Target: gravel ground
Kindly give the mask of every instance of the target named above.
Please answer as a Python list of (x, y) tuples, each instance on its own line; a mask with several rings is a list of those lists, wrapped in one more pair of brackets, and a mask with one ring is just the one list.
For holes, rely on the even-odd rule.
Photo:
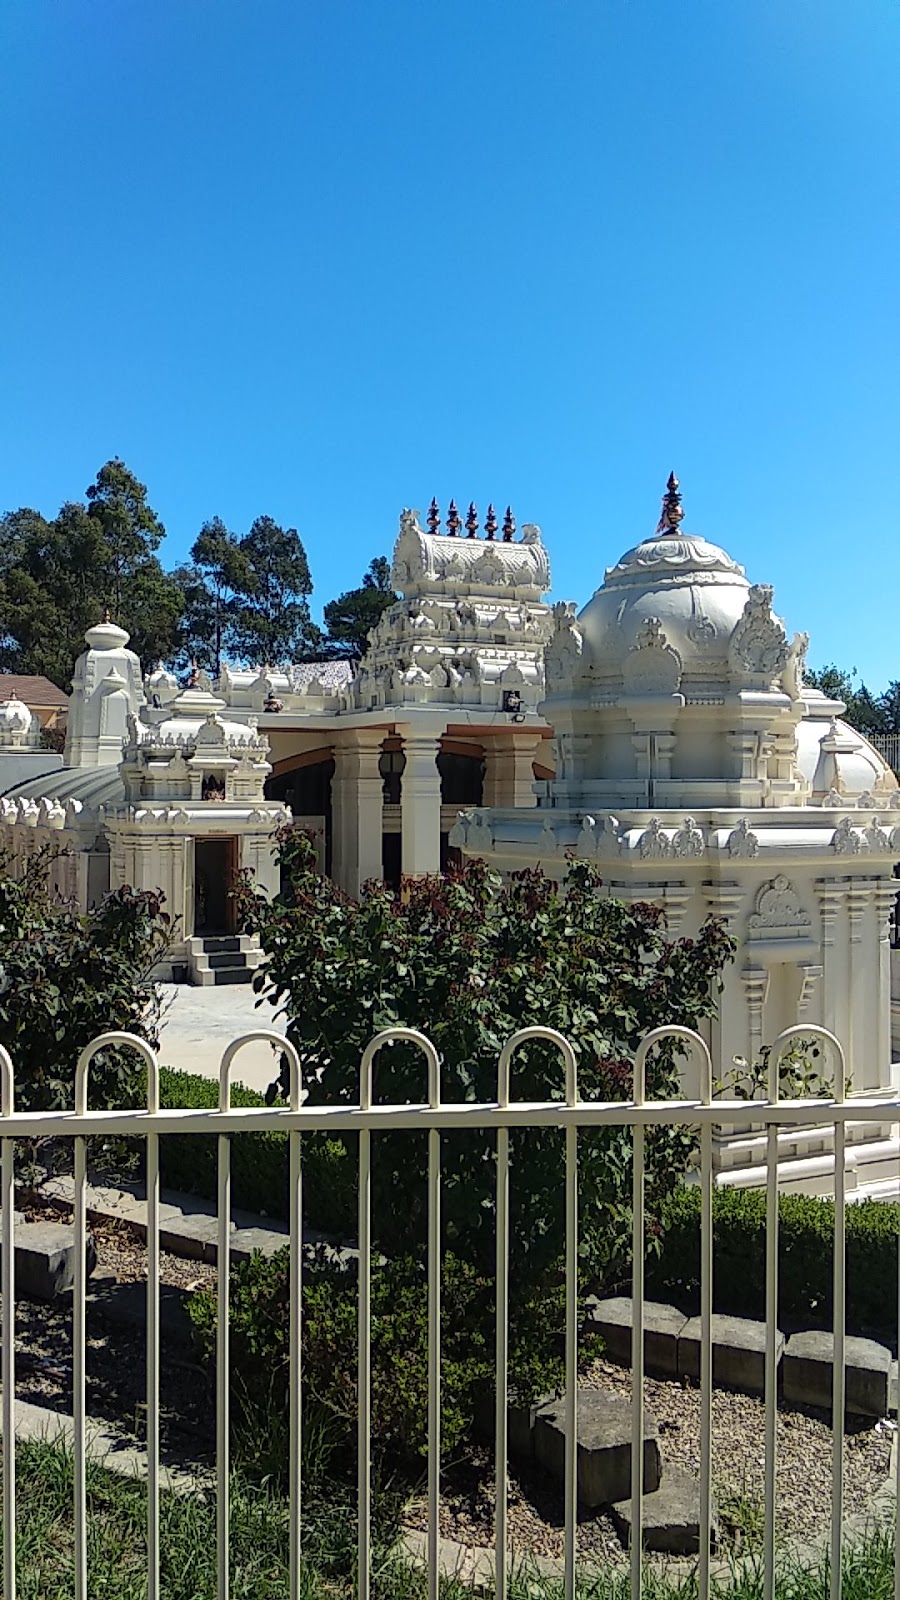
[[(713, 1475), (724, 1544), (738, 1549), (762, 1529), (765, 1409), (762, 1399), (717, 1389), (713, 1394)], [(777, 1483), (778, 1529), (782, 1537), (807, 1539), (823, 1532), (829, 1525), (831, 1502), (832, 1434), (826, 1414), (807, 1409), (779, 1411), (777, 1427), (778, 1476)], [(535, 1468), (523, 1473), (511, 1465), (508, 1520), (510, 1544), (518, 1555), (563, 1556), (563, 1509), (561, 1487)], [(445, 1537), (478, 1547), (493, 1545), (494, 1477), (491, 1452), (479, 1449), (445, 1473), (441, 1531)], [(699, 1480), (700, 1452), (700, 1389), (647, 1378), (645, 1385), (646, 1411), (659, 1423), (662, 1464), (679, 1465)], [(844, 1457), (845, 1517), (864, 1512), (889, 1471), (891, 1434), (860, 1419), (848, 1419)], [(622, 1556), (622, 1544), (612, 1522), (604, 1513), (579, 1512), (578, 1549), (585, 1557)], [(584, 1385), (630, 1396), (630, 1371), (601, 1360), (595, 1362), (583, 1380)], [(407, 1527), (427, 1527), (426, 1502), (417, 1496), (404, 1517)]]
[[(713, 1394), (713, 1476), (725, 1542), (737, 1547), (763, 1525), (765, 1404), (753, 1397), (716, 1389)], [(779, 1532), (786, 1537), (811, 1538), (828, 1527), (831, 1499), (832, 1436), (827, 1415), (809, 1409), (779, 1410), (777, 1427)], [(88, 1307), (87, 1400), (89, 1414), (124, 1433), (142, 1435), (145, 1345), (143, 1331), (109, 1324), (96, 1307)], [(17, 1303), (17, 1396), (71, 1414), (71, 1307)], [(205, 1376), (182, 1345), (167, 1346), (163, 1335), (161, 1378), (161, 1429), (163, 1449), (186, 1464), (208, 1465), (214, 1450), (214, 1416)], [(491, 1450), (479, 1445), (444, 1471), (440, 1532), (446, 1537), (481, 1548), (493, 1544), (494, 1476)], [(511, 1465), (509, 1484), (509, 1544), (520, 1555), (563, 1556), (563, 1512), (561, 1487), (535, 1466), (523, 1472)], [(646, 1378), (645, 1407), (659, 1425), (662, 1460), (699, 1477), (700, 1397), (697, 1387)], [(845, 1516), (863, 1513), (889, 1471), (891, 1433), (857, 1419), (848, 1419), (844, 1456)], [(98, 1251), (97, 1274), (111, 1274), (124, 1283), (145, 1280), (147, 1256), (142, 1242), (121, 1222), (91, 1224)], [(585, 1557), (621, 1557), (621, 1542), (608, 1516), (585, 1510), (579, 1513), (578, 1548)], [(160, 1259), (161, 1282), (189, 1290), (216, 1284), (215, 1267), (162, 1252)], [(581, 1381), (629, 1396), (630, 1371), (600, 1359)], [(412, 1497), (402, 1520), (411, 1529), (428, 1525), (424, 1497)], [(46, 1219), (48, 1209), (24, 1207), (26, 1214)]]
[[(145, 1402), (145, 1338), (143, 1329), (123, 1327), (107, 1321), (96, 1306), (87, 1307), (86, 1392), (88, 1414), (105, 1423), (110, 1430), (142, 1439)], [(16, 1397), (70, 1415), (72, 1410), (72, 1319), (70, 1302), (57, 1305), (18, 1300), (16, 1306)], [(185, 1464), (208, 1465), (214, 1448), (214, 1406), (210, 1404), (206, 1377), (182, 1344), (168, 1345), (164, 1329), (161, 1338), (160, 1406), (162, 1451)], [(146, 1253), (142, 1242), (119, 1222), (89, 1224), (97, 1245), (97, 1274), (113, 1274), (122, 1282), (144, 1281), (146, 1274)], [(216, 1283), (214, 1267), (160, 1252), (160, 1281), (190, 1289)], [(27, 1217), (48, 1220), (48, 1208), (21, 1207)]]

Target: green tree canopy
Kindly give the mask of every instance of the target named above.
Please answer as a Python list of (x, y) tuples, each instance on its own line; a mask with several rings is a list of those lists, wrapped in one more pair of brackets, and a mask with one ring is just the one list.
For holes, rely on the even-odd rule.
[(366, 651), (368, 635), (383, 613), (398, 597), (391, 584), (390, 564), (385, 556), (378, 556), (372, 560), (360, 587), (347, 591), (325, 605), (323, 615), (327, 631), (325, 644), (329, 654), (357, 659), (362, 657)]
[(84, 647), (84, 631), (98, 621), (107, 604), (131, 636), (132, 646), (145, 661), (170, 657), (177, 639), (183, 602), (180, 587), (163, 569), (155, 553), (164, 531), (159, 519), (146, 502), (146, 490), (123, 463), (115, 460), (103, 467), (87, 493), (88, 504), (67, 501), (51, 521), (27, 507), (0, 518), (0, 596), (4, 606), (5, 635), (0, 644), (0, 659), (5, 670), (45, 675), (64, 689), (68, 689), (75, 659)]
[(313, 657), (321, 643), (321, 632), (311, 621), (308, 599), (313, 587), (306, 553), (296, 529), (285, 529), (268, 516), (258, 517), (237, 547), (244, 566), (228, 633), (238, 659), (257, 664), (283, 665)]
[(818, 671), (806, 668), (805, 681), (810, 687), (818, 689), (830, 698), (845, 703), (844, 720), (867, 736), (889, 731), (891, 689), (880, 695), (873, 695), (864, 683), (855, 688), (856, 668), (848, 673), (831, 662)]
[(204, 524), (190, 551), (190, 563), (175, 571), (183, 595), (181, 656), (184, 662), (195, 660), (216, 679), (220, 674), (223, 657), (235, 651), (234, 633), (239, 612), (254, 587), (254, 574), (250, 562), (237, 537), (218, 516)]

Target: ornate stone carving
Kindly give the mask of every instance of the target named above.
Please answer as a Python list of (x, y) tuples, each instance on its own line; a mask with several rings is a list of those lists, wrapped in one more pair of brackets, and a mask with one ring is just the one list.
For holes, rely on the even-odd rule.
[(867, 840), (859, 830), (854, 828), (849, 817), (844, 817), (836, 829), (832, 838), (832, 847), (837, 854), (856, 855), (865, 852), (868, 848)]
[(681, 681), (682, 661), (677, 651), (668, 644), (659, 619), (651, 617), (647, 619), (625, 659), (622, 669), (623, 682), (626, 693), (638, 695), (645, 694), (671, 695), (677, 692)]
[(608, 859), (620, 855), (622, 847), (622, 838), (618, 821), (614, 816), (605, 816), (598, 819), (588, 815), (584, 817), (577, 846), (577, 854), (582, 857), (599, 857)]
[(493, 830), (487, 813), (480, 808), (459, 813), (455, 826), (451, 832), (451, 842), (473, 853), (477, 853), (481, 849), (491, 849), (493, 845)]
[(765, 583), (751, 586), (741, 619), (737, 623), (731, 640), (729, 653), (733, 663), (745, 672), (772, 680), (784, 670), (790, 653), (783, 624), (772, 613), (773, 587)]
[(678, 532), (649, 539), (625, 553), (614, 567), (606, 570), (604, 583), (608, 587), (620, 581), (626, 582), (649, 569), (657, 569), (663, 574), (686, 569), (696, 573), (701, 580), (706, 573), (715, 572), (743, 578), (745, 570), (720, 548), (700, 538)]
[(871, 825), (864, 829), (864, 836), (870, 851), (889, 853), (891, 847), (889, 837), (885, 830), (880, 826), (876, 815), (872, 820)]
[(692, 817), (686, 817), (681, 828), (677, 830), (673, 836), (671, 843), (673, 854), (678, 857), (696, 857), (702, 855), (704, 850), (704, 838), (702, 833)]
[(835, 789), (830, 789), (821, 802), (822, 807), (828, 809), (833, 809), (845, 807), (847, 802), (840, 792)]
[(741, 858), (751, 858), (757, 856), (759, 851), (759, 842), (756, 834), (752, 832), (747, 818), (741, 818), (735, 828), (729, 835), (727, 842), (727, 848), (730, 856)]
[(545, 652), (545, 671), (548, 682), (561, 682), (571, 676), (583, 653), (583, 638), (576, 621), (576, 608), (572, 602), (557, 602), (552, 609), (554, 630)]
[(672, 846), (668, 837), (662, 830), (659, 818), (653, 818), (647, 828), (641, 835), (638, 842), (638, 850), (642, 859), (648, 860), (669, 859), (672, 855)]
[(801, 697), (804, 678), (805, 661), (809, 643), (809, 633), (803, 632), (795, 635), (791, 643), (789, 654), (782, 680), (782, 686), (791, 699), (795, 701)]
[(779, 874), (760, 888), (756, 898), (756, 908), (747, 921), (751, 932), (766, 930), (795, 930), (811, 928), (811, 915), (803, 910), (797, 892), (786, 876)]

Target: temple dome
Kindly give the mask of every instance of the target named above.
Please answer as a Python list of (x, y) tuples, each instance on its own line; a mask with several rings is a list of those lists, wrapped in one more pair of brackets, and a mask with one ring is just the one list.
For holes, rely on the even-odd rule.
[(22, 701), (15, 697), (11, 697), (0, 704), (0, 732), (7, 734), (29, 734), (32, 730), (34, 719), (32, 713)]
[(727, 654), (729, 642), (744, 613), (752, 589), (743, 569), (724, 550), (702, 538), (679, 533), (666, 533), (649, 538), (625, 553), (614, 567), (607, 570), (603, 583), (578, 616), (578, 625), (595, 672), (618, 672), (650, 623), (659, 622), (666, 644), (678, 652), (686, 670)]

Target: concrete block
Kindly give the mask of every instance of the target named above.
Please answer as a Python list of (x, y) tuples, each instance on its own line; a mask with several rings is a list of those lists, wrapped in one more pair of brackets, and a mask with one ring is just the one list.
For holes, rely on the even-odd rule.
[[(788, 1403), (803, 1404), (830, 1411), (832, 1407), (834, 1348), (833, 1336), (830, 1332), (809, 1331), (795, 1334), (788, 1341), (783, 1360), (783, 1396)], [(891, 1354), (886, 1347), (867, 1339), (848, 1336), (845, 1340), (845, 1408), (847, 1412), (880, 1419), (888, 1413)]]
[[(74, 1282), (75, 1260), (75, 1232), (73, 1226), (59, 1223), (23, 1220), (15, 1225), (15, 1285), (17, 1294), (30, 1299), (49, 1301), (69, 1290)], [(86, 1271), (89, 1276), (96, 1266), (96, 1249), (92, 1235), (88, 1234), (86, 1250)]]
[(255, 1251), (259, 1251), (268, 1257), (289, 1246), (289, 1235), (263, 1227), (254, 1226), (236, 1229), (231, 1235), (230, 1250), (232, 1262), (244, 1262), (249, 1260)]
[[(758, 1394), (765, 1393), (765, 1360), (766, 1324), (753, 1320), (714, 1314), (712, 1318), (713, 1380), (718, 1386)], [(678, 1344), (678, 1372), (680, 1376), (700, 1380), (701, 1318), (689, 1319), (682, 1330)], [(781, 1360), (785, 1343), (783, 1334), (778, 1331), (776, 1346), (776, 1362)]]
[[(642, 1543), (645, 1550), (676, 1555), (698, 1554), (700, 1545), (700, 1484), (681, 1468), (666, 1466), (659, 1488), (644, 1498), (642, 1513)], [(626, 1547), (630, 1547), (632, 1536), (632, 1504), (630, 1498), (613, 1504), (611, 1510), (613, 1519)], [(711, 1521), (712, 1548), (718, 1543), (718, 1520), (716, 1508), (713, 1503)]]
[[(170, 1219), (161, 1218), (159, 1236), (160, 1248), (185, 1258), (201, 1260), (209, 1264), (215, 1264), (217, 1256), (218, 1228), (218, 1218), (197, 1212), (184, 1215), (179, 1214)], [(235, 1230), (233, 1222), (230, 1229)]]
[[(669, 1305), (653, 1302), (644, 1302), (644, 1361), (646, 1374), (667, 1377), (677, 1376), (678, 1340), (687, 1320), (683, 1314)], [(630, 1366), (632, 1351), (632, 1297), (618, 1297), (600, 1300), (592, 1297), (587, 1302), (587, 1330), (599, 1334), (604, 1340), (605, 1352), (611, 1360)]]
[[(579, 1501), (590, 1508), (628, 1498), (631, 1485), (631, 1403), (622, 1397), (591, 1389), (580, 1389), (578, 1395), (577, 1439), (577, 1492)], [(534, 1451), (537, 1461), (560, 1482), (565, 1482), (565, 1402), (561, 1399), (539, 1409), (534, 1424)], [(659, 1487), (661, 1473), (657, 1426), (652, 1418), (645, 1415), (643, 1449), (643, 1485), (648, 1494)]]

